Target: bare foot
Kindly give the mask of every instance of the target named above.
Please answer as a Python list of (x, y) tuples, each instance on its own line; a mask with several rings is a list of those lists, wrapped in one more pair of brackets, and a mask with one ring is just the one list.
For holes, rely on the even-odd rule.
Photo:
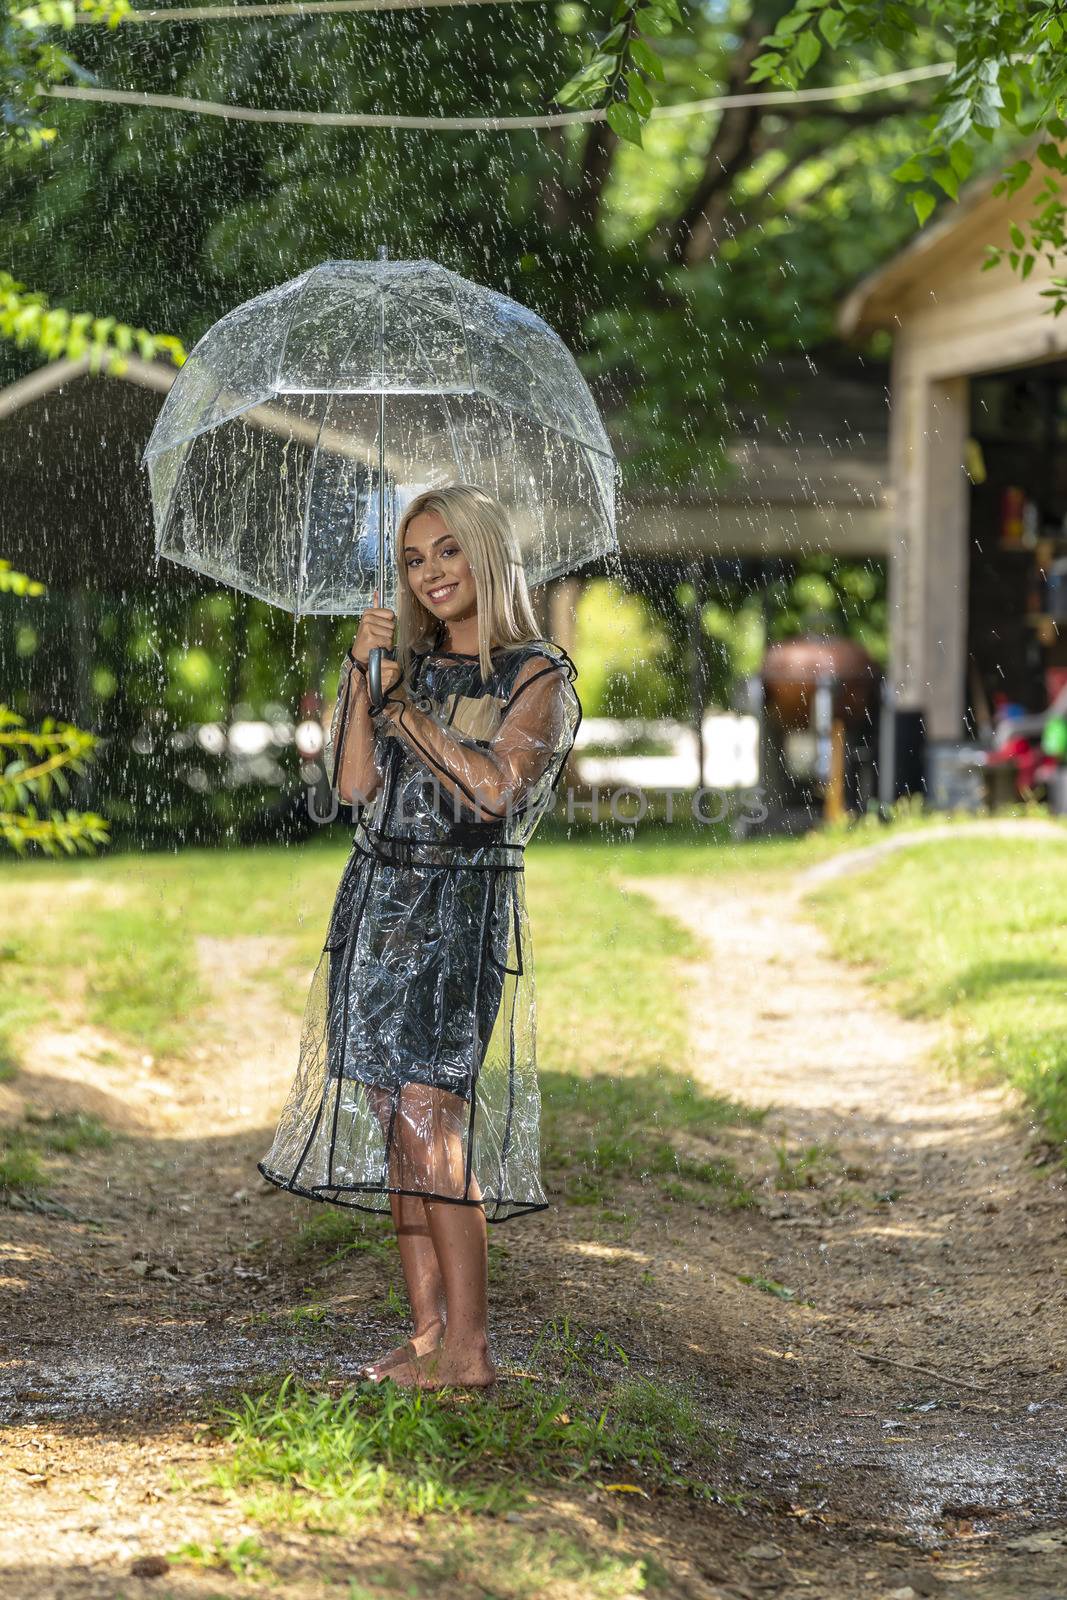
[(397, 1367), (408, 1363), (412, 1357), (422, 1357), (430, 1354), (440, 1346), (443, 1340), (445, 1329), (443, 1321), (437, 1321), (415, 1333), (410, 1340), (374, 1361), (365, 1364), (359, 1369), (361, 1376), (378, 1381)]
[(385, 1375), (386, 1380), (404, 1387), (416, 1387), (422, 1389), (436, 1389), (448, 1386), (467, 1388), (489, 1388), (496, 1382), (497, 1373), (486, 1351), (478, 1352), (467, 1349), (451, 1353), (443, 1344), (426, 1356), (414, 1355), (390, 1369)]

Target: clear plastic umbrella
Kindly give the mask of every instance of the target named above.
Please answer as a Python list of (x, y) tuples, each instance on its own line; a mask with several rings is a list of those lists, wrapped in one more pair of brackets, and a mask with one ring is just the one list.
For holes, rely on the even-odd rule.
[(479, 484), (508, 507), (522, 550), (528, 582), (537, 585), (616, 549), (615, 458), (594, 400), (567, 346), (542, 319), (520, 304), (428, 260), (393, 261), (383, 251), (378, 261), (328, 261), (228, 312), (199, 340), (175, 379), (144, 453), (152, 487), (157, 553), (300, 616), (356, 613), (370, 603), (376, 587), (383, 605), (395, 604), (395, 572), (390, 540), (407, 501), (423, 489), (458, 481)]

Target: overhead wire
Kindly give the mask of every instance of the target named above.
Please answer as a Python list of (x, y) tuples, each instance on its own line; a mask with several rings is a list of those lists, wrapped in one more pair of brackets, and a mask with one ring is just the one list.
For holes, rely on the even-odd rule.
[[(250, 107), (185, 96), (80, 85), (39, 85), (40, 92), (53, 98), (179, 111), (237, 121), (331, 127), (507, 131), (558, 127), (606, 120), (607, 107), (511, 116), (451, 116), (364, 112), (342, 112)], [(952, 63), (937, 63), (846, 83), (808, 89), (730, 94), (653, 107), (648, 120), (676, 118), (739, 107), (829, 103), (948, 75), (954, 70)], [(276, 7), (227, 7), (238, 11), (269, 10), (277, 15)], [(490, 3), (490, 0), (460, 0), (460, 3)], [(454, 4), (456, 0), (431, 0), (436, 4)], [(332, 8), (346, 0), (329, 0)]]

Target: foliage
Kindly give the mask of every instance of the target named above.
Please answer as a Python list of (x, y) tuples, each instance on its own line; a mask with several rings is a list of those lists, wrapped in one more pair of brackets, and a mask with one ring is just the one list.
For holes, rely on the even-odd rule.
[(641, 147), (643, 127), (656, 100), (652, 80), (664, 80), (667, 73), (653, 41), (672, 34), (674, 24), (684, 21), (677, 0), (618, 0), (611, 13), (611, 27), (583, 51), (583, 66), (556, 92), (555, 102), (562, 106), (605, 107), (607, 123), (617, 135)]
[[(82, 773), (98, 744), (96, 736), (50, 717), (36, 730), (27, 727), (23, 718), (8, 706), (0, 703), (0, 839), (20, 854), (33, 844), (49, 855), (91, 853), (96, 845), (108, 840), (108, 824), (97, 813), (79, 813), (69, 808), (64, 814), (53, 807), (47, 816), (40, 815), (36, 802), (47, 804), (55, 795), (70, 796), (69, 774)], [(33, 597), (44, 593), (44, 585), (12, 569), (9, 562), (0, 560), (0, 591)]]
[[(921, 225), (934, 211), (939, 191), (956, 201), (960, 184), (970, 174), (980, 140), (990, 144), (1002, 129), (1019, 141), (1038, 140), (1035, 152), (1015, 156), (993, 192), (1011, 195), (1028, 183), (1036, 170), (1045, 172), (1036, 207), (1027, 229), (1013, 227), (1011, 250), (990, 249), (986, 265), (994, 265), (1007, 255), (1013, 268), (1027, 278), (1039, 254), (1054, 268), (1067, 249), (1067, 207), (1058, 180), (1067, 170), (1067, 11), (1059, 0), (932, 0), (797, 0), (763, 42), (765, 47), (753, 66), (751, 80), (796, 88), (824, 56), (824, 49), (847, 51), (875, 41), (900, 57), (925, 28), (933, 28), (952, 50), (952, 68), (923, 123), (924, 134), (893, 176), (908, 188), (908, 198)], [(1058, 274), (1044, 293), (1056, 315), (1067, 306), (1067, 274)]]
[(289, 1375), (277, 1386), (215, 1409), (220, 1431), (231, 1449), (206, 1480), (225, 1489), (258, 1490), (247, 1510), (261, 1521), (291, 1519), (337, 1529), (384, 1509), (420, 1517), (469, 1511), (499, 1513), (528, 1503), (535, 1488), (598, 1482), (624, 1468), (629, 1482), (683, 1490), (705, 1500), (716, 1498), (710, 1479), (721, 1454), (721, 1435), (706, 1423), (691, 1398), (649, 1378), (624, 1373), (601, 1378), (600, 1366), (628, 1358), (602, 1335), (580, 1342), (572, 1329), (551, 1322), (543, 1327), (530, 1357), (564, 1369), (557, 1380), (544, 1388), (527, 1375), (517, 1378), (506, 1399), (490, 1394), (459, 1404), (454, 1392), (428, 1393), (364, 1384), (335, 1395), (309, 1390)]
[[(625, 436), (624, 488), (655, 477), (666, 493), (705, 483), (722, 468), (722, 440), (737, 428), (737, 399), (750, 400), (756, 374), (776, 354), (828, 336), (841, 290), (902, 242), (911, 220), (887, 207), (891, 172), (910, 148), (907, 120), (922, 109), (910, 94), (890, 93), (868, 107), (754, 108), (743, 115), (659, 120), (645, 129), (641, 148), (603, 122), (534, 134), (405, 133), (399, 156), (396, 131), (248, 125), (125, 107), (71, 104), (63, 108), (63, 135), (34, 162), (10, 161), (0, 175), (0, 214), (24, 278), (60, 300), (76, 281), (83, 304), (121, 304), (128, 321), (169, 328), (189, 344), (232, 305), (322, 259), (373, 256), (380, 241), (398, 258), (429, 255), (532, 306), (574, 347), (611, 423)], [(453, 9), (332, 17), (277, 18), (262, 24), (136, 29), (88, 29), (80, 59), (96, 81), (184, 94), (279, 105), (455, 114), (526, 112), (583, 68), (583, 44), (598, 11), (563, 3), (556, 28), (534, 7), (484, 8), (476, 31)], [(665, 105), (717, 90), (742, 92), (757, 42), (782, 0), (734, 1), (709, 13), (687, 10), (670, 34), (651, 34), (664, 72), (656, 90)], [(620, 58), (616, 87), (629, 93), (633, 70)]]
[(92, 372), (107, 371), (108, 375), (119, 376), (125, 368), (124, 356), (136, 346), (141, 357), (147, 360), (166, 354), (176, 365), (182, 365), (186, 353), (181, 341), (168, 335), (154, 334), (118, 321), (114, 316), (94, 316), (90, 313), (72, 313), (65, 309), (51, 306), (43, 294), (29, 290), (5, 271), (0, 270), (0, 338), (9, 340), (19, 347), (32, 346), (47, 360), (88, 358)]
[(76, 12), (115, 28), (130, 9), (128, 0), (71, 0), (39, 0), (34, 5), (9, 7), (0, 38), (0, 82), (3, 86), (1, 137), (7, 142), (16, 141), (36, 150), (56, 137), (57, 129), (41, 121), (39, 105), (47, 96), (47, 85), (73, 78), (84, 83), (91, 76), (47, 35), (50, 28), (59, 27), (68, 31), (74, 26)]

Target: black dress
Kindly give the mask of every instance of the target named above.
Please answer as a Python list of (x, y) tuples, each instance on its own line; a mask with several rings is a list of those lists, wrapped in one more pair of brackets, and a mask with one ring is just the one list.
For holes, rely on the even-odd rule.
[[(552, 641), (537, 640), (493, 651), (493, 676), (482, 683), (478, 658), (428, 648), (414, 655), (407, 706), (398, 719), (375, 718), (375, 760), (382, 782), (359, 817), (305, 1010), (298, 1071), (260, 1173), (280, 1186), (313, 1199), (386, 1212), (392, 1191), (484, 1206), (489, 1221), (546, 1207), (540, 1172), (535, 996), (522, 855), (540, 817), (555, 801), (558, 781), (581, 719), (573, 661)], [(341, 680), (338, 707), (347, 693), (349, 666)]]

